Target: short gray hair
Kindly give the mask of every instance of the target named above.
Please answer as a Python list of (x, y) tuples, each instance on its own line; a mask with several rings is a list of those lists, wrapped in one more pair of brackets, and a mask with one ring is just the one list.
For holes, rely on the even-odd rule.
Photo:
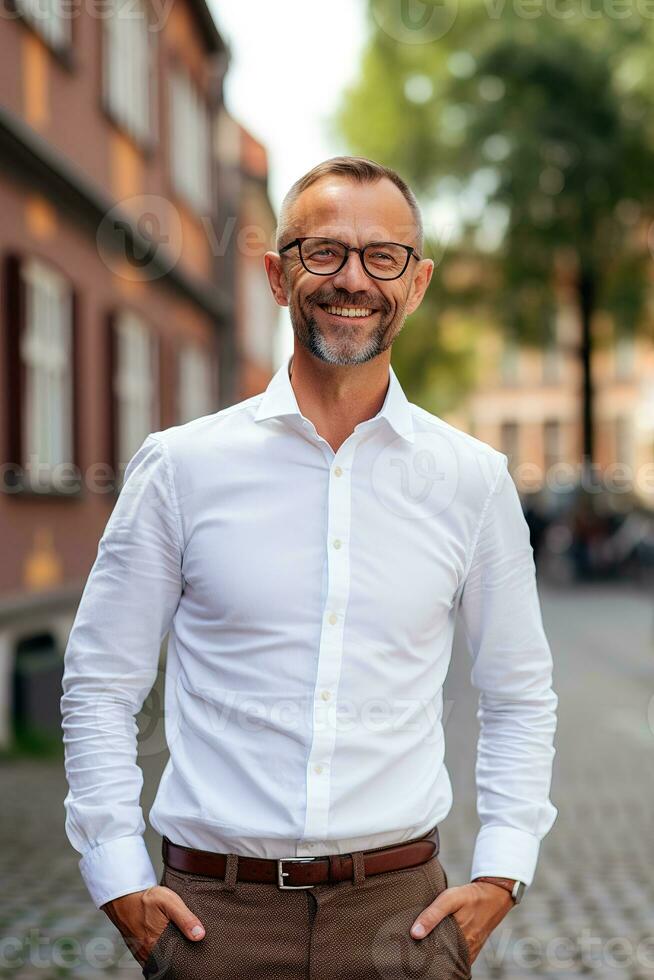
[(287, 235), (291, 209), (301, 194), (311, 186), (324, 177), (331, 176), (340, 176), (362, 183), (373, 183), (385, 178), (389, 180), (401, 191), (411, 210), (416, 225), (418, 248), (421, 254), (424, 247), (424, 231), (421, 211), (414, 193), (401, 176), (395, 171), (364, 157), (346, 156), (338, 156), (327, 160), (317, 165), (295, 182), (285, 196), (281, 206), (277, 227), (277, 249)]

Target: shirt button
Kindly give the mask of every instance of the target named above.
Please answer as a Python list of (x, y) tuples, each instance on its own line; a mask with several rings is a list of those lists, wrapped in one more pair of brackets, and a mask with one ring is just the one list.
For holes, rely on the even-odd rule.
[(341, 548), (341, 540), (337, 538), (333, 542), (333, 547), (337, 550)]
[(314, 768), (315, 773), (319, 775), (322, 774), (323, 770), (323, 766), (321, 765), (315, 765)]
[(331, 695), (330, 691), (324, 689), (321, 693), (321, 697), (324, 701), (328, 701), (330, 699)]
[(335, 613), (331, 613), (328, 618), (328, 620), (331, 625), (335, 625), (338, 621), (338, 617)]
[(337, 478), (338, 477), (342, 476), (343, 472), (342, 468), (340, 466), (336, 466), (334, 469), (334, 474)]

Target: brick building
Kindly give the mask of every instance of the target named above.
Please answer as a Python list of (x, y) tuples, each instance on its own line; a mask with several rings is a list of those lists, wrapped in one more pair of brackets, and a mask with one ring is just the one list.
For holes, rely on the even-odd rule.
[[(569, 484), (578, 473), (583, 451), (580, 344), (580, 325), (575, 305), (561, 292), (550, 344), (542, 349), (512, 343), (488, 322), (479, 325), (475, 346), (478, 369), (475, 389), (455, 410), (446, 415), (447, 420), (506, 453), (519, 489), (526, 493), (540, 489), (544, 484), (553, 487)], [(598, 315), (593, 325), (594, 347), (592, 370), (594, 393), (594, 461), (606, 487), (630, 488), (645, 506), (654, 507), (654, 336), (645, 329), (632, 338), (616, 335), (609, 317)]]
[[(106, 4), (39, 4), (38, 0), (6, 0), (0, 28), (0, 431), (2, 472), (0, 511), (0, 746), (11, 741), (13, 729), (40, 719), (45, 727), (56, 728), (55, 680), (71, 622), (126, 463), (146, 434), (216, 410), (270, 377), (277, 310), (262, 301), (259, 281), (254, 301), (240, 287), (242, 258), (234, 240), (218, 255), (210, 230), (229, 214), (242, 224), (251, 206), (252, 163), (244, 130), (233, 164), (239, 183), (231, 197), (216, 147), (222, 107), (222, 80), (228, 65), (226, 49), (204, 0), (173, 0), (164, 6), (152, 0), (112, 0)], [(275, 224), (266, 193), (267, 157), (260, 147), (256, 177), (263, 223)], [(257, 343), (251, 358), (245, 316), (253, 301), (258, 304)]]

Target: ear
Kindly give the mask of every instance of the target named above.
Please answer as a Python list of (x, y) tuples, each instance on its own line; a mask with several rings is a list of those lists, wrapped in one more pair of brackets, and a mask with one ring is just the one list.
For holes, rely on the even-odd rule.
[(430, 259), (423, 259), (418, 263), (418, 267), (413, 279), (406, 308), (407, 315), (413, 313), (420, 305), (431, 280), (434, 269), (434, 262)]
[(273, 296), (279, 306), (289, 306), (288, 293), (288, 283), (283, 268), (282, 260), (278, 253), (271, 251), (264, 254), (264, 263)]

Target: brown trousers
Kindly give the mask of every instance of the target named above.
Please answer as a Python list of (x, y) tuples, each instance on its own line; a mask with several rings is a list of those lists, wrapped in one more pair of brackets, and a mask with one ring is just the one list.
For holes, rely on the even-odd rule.
[(408, 932), (417, 915), (447, 887), (447, 876), (437, 854), (421, 866), (364, 877), (360, 852), (354, 854), (355, 871), (354, 880), (296, 890), (281, 890), (274, 884), (236, 881), (237, 855), (230, 855), (225, 880), (165, 868), (160, 883), (176, 891), (204, 925), (206, 932), (203, 941), (189, 941), (172, 922), (168, 924), (157, 941), (142, 971), (147, 980), (316, 980), (445, 980), (471, 977), (469, 951), (460, 927), (453, 915), (446, 916), (427, 937), (417, 941)]

